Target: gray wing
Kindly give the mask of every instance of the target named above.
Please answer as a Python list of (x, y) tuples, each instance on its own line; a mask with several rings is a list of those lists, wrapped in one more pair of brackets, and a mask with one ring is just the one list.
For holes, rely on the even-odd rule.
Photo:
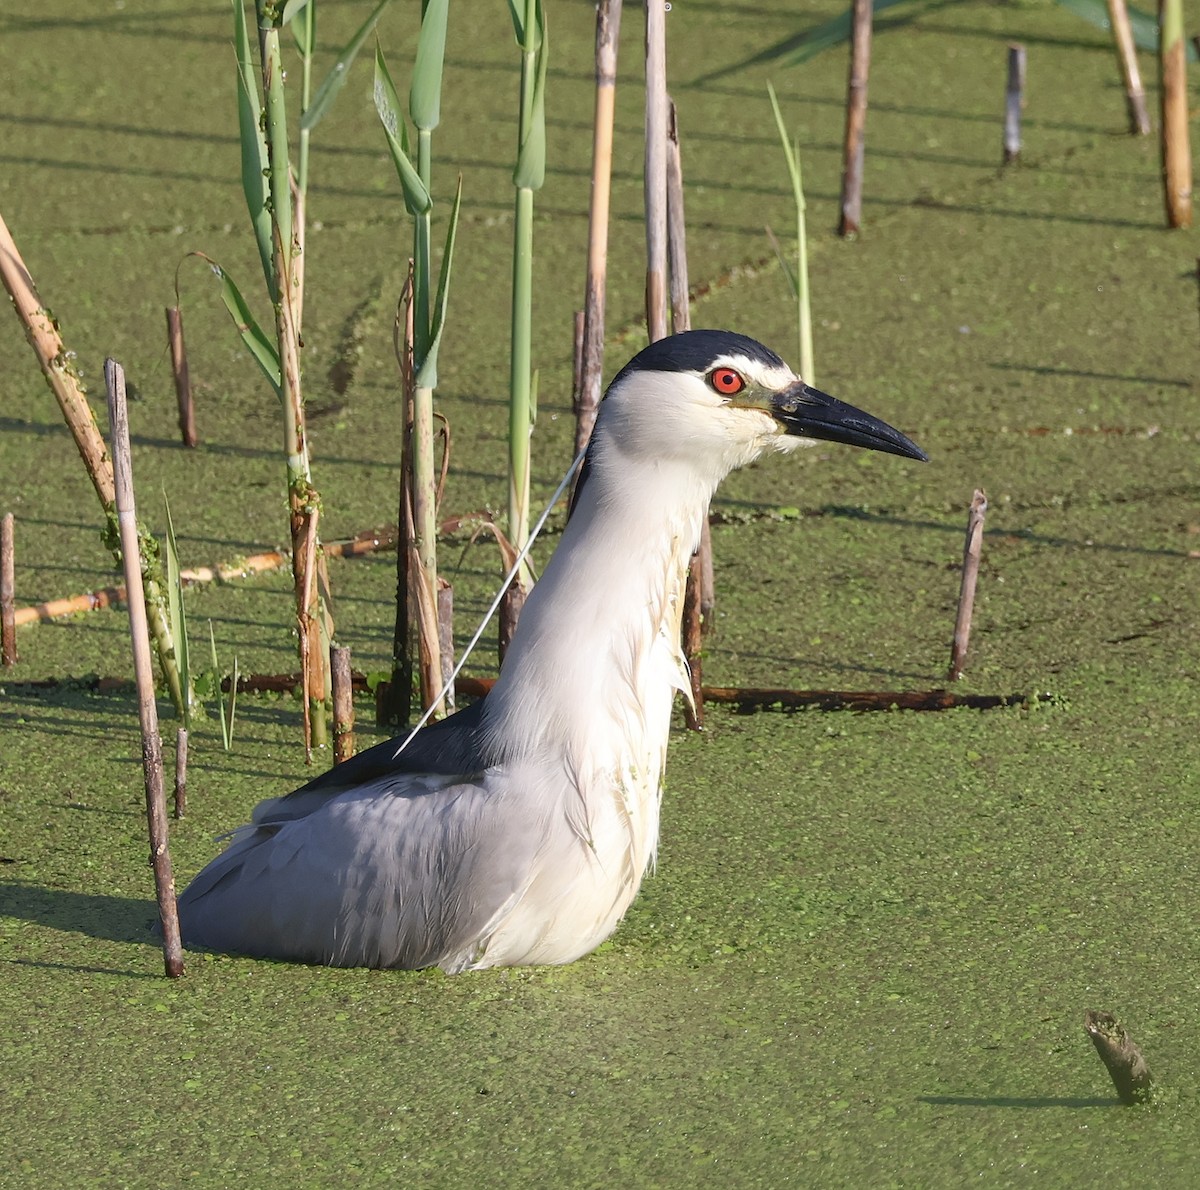
[(188, 945), (235, 953), (342, 966), (401, 967), (467, 966), (504, 913), (524, 891), (545, 822), (488, 757), (481, 742), (482, 701), (419, 733), (398, 757), (399, 740), (387, 741), (328, 771), (289, 795), (259, 803), (251, 824), (235, 832), (232, 844), (197, 876), (178, 901), (184, 940)]
[(462, 969), (479, 957), (491, 933), (528, 886), (545, 824), (498, 769), (465, 782), (425, 775), (388, 778), (330, 797), (305, 816), (251, 826), (207, 866), (179, 899), (184, 943), (227, 952), (340, 966)]

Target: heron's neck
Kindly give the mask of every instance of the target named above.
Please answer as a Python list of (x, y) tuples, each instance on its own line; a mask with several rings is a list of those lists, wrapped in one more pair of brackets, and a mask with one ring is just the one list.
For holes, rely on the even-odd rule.
[(489, 734), (519, 755), (542, 747), (563, 748), (569, 758), (585, 755), (609, 764), (621, 761), (610, 754), (631, 740), (639, 753), (665, 748), (672, 690), (687, 683), (679, 643), (679, 629), (686, 573), (716, 482), (683, 463), (658, 460), (617, 468), (606, 455), (607, 465), (593, 466), (557, 549), (526, 601), (515, 637), (488, 702)]

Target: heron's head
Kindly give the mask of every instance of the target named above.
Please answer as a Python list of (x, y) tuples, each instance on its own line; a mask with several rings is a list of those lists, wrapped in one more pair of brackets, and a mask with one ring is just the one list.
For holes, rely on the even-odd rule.
[(730, 471), (774, 450), (784, 452), (817, 440), (845, 443), (925, 461), (926, 454), (903, 434), (882, 421), (807, 385), (779, 356), (753, 339), (729, 331), (695, 330), (661, 339), (643, 350), (622, 369), (608, 388), (597, 429), (604, 428), (604, 451), (612, 449), (634, 461), (666, 460), (693, 461), (717, 482)]

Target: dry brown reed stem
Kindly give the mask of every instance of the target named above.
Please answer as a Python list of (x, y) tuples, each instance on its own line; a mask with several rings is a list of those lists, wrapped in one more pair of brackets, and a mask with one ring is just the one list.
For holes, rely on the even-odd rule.
[(350, 759), (355, 753), (355, 717), (353, 701), (353, 683), (350, 648), (335, 645), (330, 649), (333, 716), (334, 763), (338, 764)]
[[(676, 105), (668, 99), (667, 160), (666, 165), (669, 285), (672, 333), (681, 333), (691, 329), (682, 168)], [(682, 612), (682, 648), (688, 664), (692, 697), (685, 705), (685, 720), (690, 730), (702, 730), (704, 717), (701, 650), (703, 626), (702, 606), (702, 587), (705, 564), (701, 555), (706, 547), (711, 551), (711, 536), (702, 534), (700, 546), (690, 561)]]
[(1161, 146), (1165, 204), (1168, 225), (1173, 228), (1189, 228), (1192, 223), (1192, 173), (1188, 121), (1186, 42), (1183, 33), (1182, 0), (1159, 0), (1160, 54)]
[(838, 234), (843, 237), (856, 235), (860, 231), (864, 162), (865, 128), (873, 14), (872, 0), (854, 0), (852, 11), (851, 53), (848, 82), (843, 154), (843, 167)]
[(1026, 51), (1024, 45), (1012, 44), (1007, 47), (1007, 69), (1006, 102), (1003, 144), (1003, 160), (1006, 165), (1014, 163), (1019, 159), (1021, 148), (1021, 116), (1024, 103), (1024, 93), (1026, 66)]
[(9, 294), (47, 381), (55, 395), (106, 514), (112, 515), (115, 501), (112, 465), (71, 353), (67, 352), (52, 314), (43, 305), (32, 279), (2, 217), (0, 217), (0, 278)]
[(589, 214), (588, 270), (585, 291), (584, 321), (580, 376), (574, 395), (576, 419), (575, 454), (585, 446), (591, 434), (602, 393), (606, 282), (617, 59), (622, 0), (598, 0), (595, 60), (596, 93), (593, 132), (592, 178)]
[(668, 103), (666, 83), (665, 8), (662, 0), (646, 0), (646, 34), (645, 165), (644, 188), (647, 254), (646, 290), (645, 294), (648, 336), (652, 343), (667, 336), (667, 141)]
[[(124, 584), (91, 592), (49, 601), (15, 609), (15, 622), (18, 627), (40, 621), (45, 622), (82, 612), (102, 609), (123, 601), (126, 595)], [(208, 583), (217, 581), (228, 582), (254, 574), (275, 570), (288, 564), (290, 555), (277, 551), (269, 551), (224, 563), (181, 570), (181, 580), (188, 585)], [(327, 557), (352, 557), (395, 546), (397, 542), (396, 528), (392, 526), (381, 530), (370, 530), (349, 541), (323, 544), (322, 549)], [(445, 524), (453, 525), (458, 518), (452, 518)]]
[(1109, 1073), (1120, 1101), (1127, 1106), (1149, 1103), (1152, 1097), (1152, 1076), (1139, 1047), (1134, 1043), (1119, 1020), (1110, 1013), (1088, 1010), (1085, 1014), (1084, 1029)]
[(1107, 0), (1110, 19), (1126, 92), (1130, 132), (1136, 135), (1149, 135), (1151, 128), (1145, 95), (1137, 62), (1136, 49), (1129, 18), (1126, 0)]
[(686, 247), (686, 226), (681, 156), (676, 105), (668, 98), (667, 145), (665, 178), (666, 186), (667, 239), (670, 310), (672, 334), (691, 330), (689, 280)]
[(5, 667), (11, 667), (17, 663), (15, 605), (14, 518), (12, 513), (6, 513), (0, 521), (0, 659)]
[[(301, 671), (306, 697), (302, 698), (304, 747), (306, 764), (312, 764), (312, 750), (315, 733), (319, 747), (324, 741), (324, 671), (313, 655), (314, 637), (318, 654), (320, 650), (320, 635), (312, 615), (316, 568), (316, 548), (319, 505), (311, 509), (305, 520), (305, 539), (302, 547), (306, 561), (302, 572), (303, 582), (297, 606)], [(314, 696), (314, 680), (319, 667), (320, 671), (319, 697)], [(314, 732), (314, 726), (320, 720), (322, 725), (318, 734)], [(293, 554), (293, 573), (297, 574), (295, 558)]]
[[(407, 570), (408, 580), (409, 616), (415, 618), (419, 685), (422, 707), (427, 708), (434, 705), (442, 688), (440, 650), (437, 611), (436, 564), (431, 568), (418, 534), (418, 505), (423, 501), (432, 501), (436, 507), (436, 491), (422, 493), (419, 489), (415, 456), (418, 447), (413, 435), (415, 419), (411, 417), (406, 424), (407, 502), (404, 521), (409, 551)], [(409, 283), (406, 287), (401, 364), (406, 410), (414, 410), (417, 392), (414, 347), (415, 343), (414, 278), (410, 263)], [(437, 704), (436, 716), (445, 715), (446, 708), (444, 700)]]
[(151, 855), (162, 932), (165, 969), (168, 977), (180, 977), (184, 971), (174, 882), (169, 848), (167, 818), (163, 785), (163, 766), (146, 611), (139, 564), (139, 537), (135, 511), (124, 374), (119, 364), (110, 358), (104, 362), (113, 451), (114, 492), (127, 588), (135, 677), (138, 695), (146, 805)]
[(573, 369), (572, 380), (573, 408), (578, 416), (579, 407), (579, 396), (582, 388), (585, 318), (584, 310), (575, 310), (573, 324)]
[[(115, 554), (117, 550), (115, 492), (112, 462), (73, 360), (73, 355), (66, 350), (54, 318), (44, 306), (4, 220), (0, 216), (0, 279), (10, 296), (47, 381), (58, 402), (97, 495), (109, 528), (108, 541)], [(144, 582), (149, 624), (175, 707), (182, 711), (185, 701), (174, 653), (169, 621), (157, 566), (142, 552), (136, 552)]]
[(186, 728), (178, 727), (176, 741), (173, 816), (177, 821), (186, 816), (187, 802), (187, 775), (189, 734)]
[(439, 655), (441, 667), (441, 688), (445, 690), (445, 698), (448, 710), (453, 712), (455, 705), (455, 697), (452, 679), (454, 666), (453, 615), (453, 588), (450, 582), (439, 575), (437, 597), (437, 613), (439, 640)]
[(178, 410), (178, 421), (182, 443), (189, 448), (195, 448), (198, 443), (195, 422), (195, 415), (183, 329), (182, 311), (179, 306), (165, 308), (169, 346)]
[(984, 522), (987, 509), (986, 495), (982, 489), (975, 489), (970, 506), (964, 551), (960, 591), (948, 677), (949, 681), (956, 681), (961, 677), (969, 643), (974, 602), (981, 555)]

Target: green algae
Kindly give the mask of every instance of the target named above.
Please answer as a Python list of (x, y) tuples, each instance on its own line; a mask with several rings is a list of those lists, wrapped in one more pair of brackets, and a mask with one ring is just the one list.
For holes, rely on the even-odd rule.
[[(112, 612), (21, 630), (22, 663), (0, 682), (0, 968), (9, 1152), (0, 1184), (220, 1185), (252, 1175), (315, 1185), (500, 1181), (657, 1185), (1004, 1185), (1033, 1180), (1191, 1185), (1197, 1158), (1195, 1001), (1196, 706), (1195, 237), (1162, 232), (1154, 146), (1128, 139), (1111, 49), (1095, 31), (1045, 5), (945, 5), (876, 38), (863, 239), (849, 246), (832, 238), (844, 62), (837, 54), (774, 80), (804, 142), (821, 385), (898, 423), (932, 454), (930, 466), (821, 447), (732, 477), (715, 534), (719, 608), (704, 667), (713, 683), (890, 689), (943, 684), (967, 500), (980, 483), (991, 501), (966, 691), (1054, 693), (1054, 703), (1010, 711), (871, 715), (709, 713), (709, 731), (672, 742), (659, 866), (613, 940), (570, 968), (471, 975), (317, 970), (195, 954), (182, 984), (161, 979), (142, 814), (135, 705), (130, 689), (31, 691), (20, 680), (129, 672), (124, 626)], [(275, 403), (236, 348), (202, 269), (183, 283), (203, 448), (179, 448), (160, 318), (181, 253), (199, 247), (248, 276), (254, 247), (242, 228), (224, 16), (94, 12), (77, 4), (76, 18), (16, 23), (0, 49), (18, 108), (6, 123), (0, 204), (87, 377), (114, 353), (142, 394), (133, 411), (138, 488), (170, 491), (185, 566), (272, 548), (286, 535)], [(390, 302), (407, 233), (363, 89), (352, 80), (315, 145), (307, 352), (315, 459), (330, 538), (393, 518), (395, 377), (386, 317), (364, 324), (352, 381), (337, 392), (350, 317), (379, 293)], [(789, 219), (761, 70), (699, 86), (716, 46), (734, 62), (794, 31), (792, 14), (674, 4), (671, 39), (685, 147), (693, 277), (711, 286), (692, 318), (789, 344), (792, 314), (760, 227)], [(510, 132), (471, 93), (513, 88), (505, 12), (471, 6), (482, 34), (458, 57), (444, 115), (445, 197), (461, 164), (467, 193), (442, 378), (456, 443), (448, 510), (502, 505)], [(0, 326), (8, 369), (0, 382), (0, 472), (18, 524), (18, 588), (32, 602), (112, 582), (86, 481), (13, 321)], [(533, 447), (544, 494), (569, 452), (570, 330), (561, 317), (582, 291), (591, 93), (589, 16), (557, 34), (546, 203), (536, 231), (543, 412)], [(193, 733), (189, 817), (171, 828), (177, 875), (186, 881), (255, 802), (304, 780), (295, 702), (286, 696), (242, 700), (234, 751), (224, 754), (211, 719)], [(287, 576), (279, 573), (187, 592), (190, 622), (213, 620), (220, 652), (257, 671), (292, 669)], [(611, 372), (640, 344), (639, 96), (622, 82), (611, 262)], [(387, 668), (392, 562), (384, 555), (333, 564), (334, 611), (359, 669)], [(1085, 1008), (1114, 1009), (1138, 1036), (1165, 1096), (1153, 1110), (1120, 1110), (1081, 1027)], [(1003, 46), (1029, 45), (1030, 91), (1023, 165), (998, 171)], [(460, 634), (466, 634), (500, 568), (492, 548), (453, 550)], [(47, 85), (38, 71), (51, 47), (79, 65)], [(329, 10), (328, 53), (356, 21), (349, 6)], [(637, 75), (636, 21), (629, 24), (622, 80)], [(398, 19), (385, 49), (396, 62), (412, 57)], [(138, 80), (132, 109), (115, 78)], [(122, 184), (98, 186), (97, 160)]]

